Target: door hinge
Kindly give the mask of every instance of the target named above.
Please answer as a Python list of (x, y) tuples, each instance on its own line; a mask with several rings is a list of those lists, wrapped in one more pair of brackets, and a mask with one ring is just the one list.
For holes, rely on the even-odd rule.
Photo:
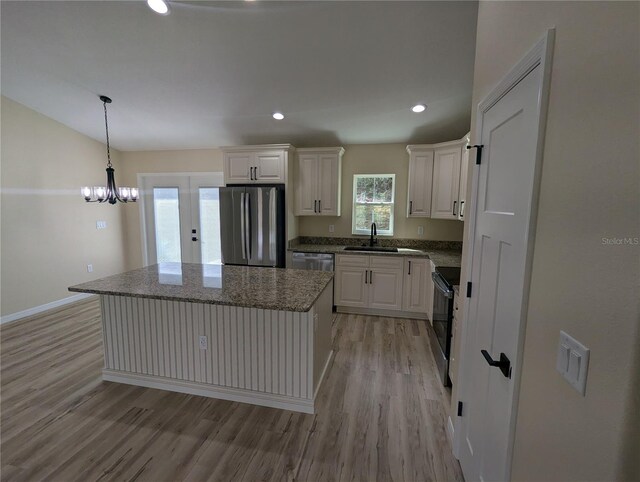
[(463, 402), (459, 401), (458, 400), (457, 412), (457, 416), (462, 416), (463, 406)]
[(478, 149), (477, 150), (476, 157), (476, 165), (480, 165), (481, 163), (482, 150), (484, 146), (485, 145), (474, 145), (470, 146), (466, 146), (467, 151), (468, 150), (474, 148)]
[(466, 297), (469, 298), (471, 297), (472, 289), (472, 282), (467, 282), (466, 293)]

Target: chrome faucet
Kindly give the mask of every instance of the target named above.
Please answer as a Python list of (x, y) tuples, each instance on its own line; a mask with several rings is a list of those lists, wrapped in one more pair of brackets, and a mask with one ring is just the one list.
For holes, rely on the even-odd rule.
[(372, 247), (376, 244), (378, 243), (377, 239), (374, 239), (374, 236), (377, 236), (377, 227), (375, 222), (374, 221), (371, 225), (371, 234), (369, 246)]

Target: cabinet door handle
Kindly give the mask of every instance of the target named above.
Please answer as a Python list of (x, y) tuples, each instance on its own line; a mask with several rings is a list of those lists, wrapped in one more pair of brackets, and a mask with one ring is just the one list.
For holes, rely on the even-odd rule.
[(314, 200), (314, 213), (317, 213), (317, 200)]
[(253, 169), (255, 168), (251, 167), (250, 168), (250, 180), (254, 180), (253, 173)]
[(408, 275), (411, 275), (411, 261), (408, 261)]
[(368, 284), (368, 270), (365, 270), (365, 284)]
[(409, 204), (409, 213), (411, 216), (412, 212), (412, 201), (410, 201)]
[(455, 216), (457, 214), (456, 211), (457, 201), (454, 201), (453, 204), (453, 215)]
[(373, 284), (373, 272), (371, 269), (369, 272), (369, 284)]
[(460, 201), (460, 208), (459, 217), (462, 218), (464, 217), (464, 205), (465, 201)]
[(321, 200), (318, 200), (318, 213), (321, 213)]

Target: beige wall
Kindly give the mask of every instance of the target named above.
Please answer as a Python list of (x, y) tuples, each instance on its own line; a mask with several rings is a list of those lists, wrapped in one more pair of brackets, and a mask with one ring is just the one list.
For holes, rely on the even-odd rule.
[[(539, 207), (512, 474), (515, 480), (604, 480), (637, 479), (640, 474), (638, 436), (640, 430), (638, 385), (640, 378), (638, 351), (640, 245), (604, 246), (602, 238), (640, 237), (639, 160), (640, 116), (639, 3), (517, 2), (481, 2), (479, 8), (473, 101), (474, 107), (551, 26), (557, 28), (555, 45)], [(564, 330), (592, 349), (585, 398), (568, 385), (554, 369), (560, 329)], [(471, 140), (476, 140), (474, 111)]]
[[(134, 206), (86, 204), (79, 193), (82, 185), (106, 185), (106, 149), (104, 145), (2, 96), (1, 101), (1, 248), (1, 312), (3, 316), (72, 296), (67, 287), (78, 283), (124, 271), (122, 213)], [(112, 151), (117, 180), (119, 172), (118, 152)], [(96, 221), (107, 221), (107, 229), (96, 230)], [(87, 273), (87, 264), (92, 264), (94, 271)], [(101, 113), (97, 105), (96, 116), (100, 118)]]
[[(342, 215), (338, 217), (326, 217), (304, 216), (299, 218), (299, 235), (304, 236), (325, 236), (346, 237), (352, 235), (353, 174), (395, 174), (394, 237), (435, 240), (445, 240), (462, 241), (463, 223), (458, 221), (410, 218), (406, 217), (409, 156), (406, 150), (406, 144), (380, 144), (378, 145), (346, 145), (342, 169)], [(424, 235), (418, 235), (418, 226), (424, 226)], [(329, 224), (335, 225), (335, 233), (329, 233)], [(454, 139), (442, 139), (445, 141)]]
[[(198, 172), (223, 172), (222, 150), (213, 149), (167, 151), (141, 151), (123, 152), (121, 156), (122, 160), (121, 164), (124, 182), (134, 186), (138, 183), (137, 174), (142, 173)], [(125, 221), (125, 242), (127, 257), (127, 265), (129, 269), (139, 268), (143, 265), (141, 233), (141, 227), (140, 208), (126, 210)]]

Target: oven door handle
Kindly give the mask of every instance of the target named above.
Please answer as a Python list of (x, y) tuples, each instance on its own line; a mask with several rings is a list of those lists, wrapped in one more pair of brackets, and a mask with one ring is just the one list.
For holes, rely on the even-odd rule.
[(432, 278), (434, 282), (435, 288), (442, 292), (443, 295), (447, 298), (453, 298), (454, 293), (447, 285), (440, 274), (436, 272), (432, 272)]

